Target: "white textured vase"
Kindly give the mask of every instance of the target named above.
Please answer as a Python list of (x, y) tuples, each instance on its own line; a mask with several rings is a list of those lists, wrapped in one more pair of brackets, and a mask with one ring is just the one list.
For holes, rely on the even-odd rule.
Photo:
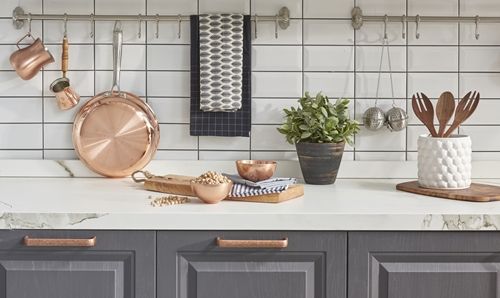
[(436, 138), (425, 135), (420, 135), (418, 141), (418, 182), (421, 187), (439, 189), (461, 189), (468, 188), (471, 183), (471, 158), (472, 152), (470, 136), (456, 135), (445, 138)]

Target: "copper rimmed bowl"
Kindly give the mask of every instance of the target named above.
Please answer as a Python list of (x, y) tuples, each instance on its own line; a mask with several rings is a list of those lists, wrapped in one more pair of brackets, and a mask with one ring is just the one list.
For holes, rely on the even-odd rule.
[(233, 185), (232, 182), (216, 184), (208, 184), (198, 183), (191, 180), (191, 187), (194, 194), (201, 200), (205, 203), (214, 204), (219, 202), (226, 198), (229, 194)]
[(276, 161), (262, 160), (236, 160), (236, 167), (239, 175), (243, 178), (251, 181), (256, 182), (268, 179), (274, 175), (277, 165)]

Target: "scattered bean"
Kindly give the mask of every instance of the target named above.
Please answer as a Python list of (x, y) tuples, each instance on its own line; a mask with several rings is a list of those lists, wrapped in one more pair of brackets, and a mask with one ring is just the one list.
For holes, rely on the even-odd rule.
[(169, 205), (183, 204), (189, 202), (189, 198), (187, 197), (180, 196), (168, 195), (169, 196), (165, 196), (154, 198), (151, 196), (147, 197), (152, 200), (150, 203), (152, 207), (160, 207), (164, 206)]

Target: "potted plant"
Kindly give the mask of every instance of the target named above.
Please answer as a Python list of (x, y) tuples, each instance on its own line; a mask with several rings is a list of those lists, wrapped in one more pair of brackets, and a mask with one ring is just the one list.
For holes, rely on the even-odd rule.
[(348, 107), (349, 99), (339, 99), (334, 103), (330, 103), (329, 99), (320, 92), (315, 97), (311, 97), (307, 91), (303, 97), (298, 100), (300, 107), (296, 108), (284, 109), (285, 117), (285, 123), (278, 128), (278, 131), (286, 136), (286, 140), (291, 144), (295, 144), (301, 168), (305, 182), (309, 184), (334, 184), (344, 151), (345, 143), (353, 145), (353, 135), (359, 131), (359, 125), (357, 121), (350, 119)]

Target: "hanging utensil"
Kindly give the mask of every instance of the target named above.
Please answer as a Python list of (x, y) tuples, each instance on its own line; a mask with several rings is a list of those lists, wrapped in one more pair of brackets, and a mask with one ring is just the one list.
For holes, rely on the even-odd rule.
[(64, 16), (64, 32), (62, 46), (61, 65), (62, 77), (57, 79), (52, 82), (50, 86), (50, 90), (54, 93), (57, 101), (58, 107), (62, 110), (66, 110), (71, 108), (77, 105), (79, 101), (80, 97), (70, 85), (70, 81), (66, 76), (68, 68), (69, 60), (69, 44), (67, 34), (67, 13)]
[(449, 129), (444, 133), (443, 137), (449, 137), (454, 130), (455, 130), (474, 113), (478, 105), (480, 98), (480, 93), (475, 90), (471, 97), (472, 91), (469, 91), (460, 101), (457, 106), (455, 113), (455, 117), (453, 122)]
[(442, 93), (439, 98), (436, 107), (436, 113), (439, 125), (438, 137), (443, 137), (446, 128), (454, 113), (455, 109), (455, 102), (454, 97), (452, 93), (447, 91)]
[(412, 97), (412, 107), (415, 114), (422, 123), (426, 126), (430, 133), (433, 137), (437, 137), (437, 133), (434, 126), (434, 111), (432, 103), (427, 96), (423, 93), (416, 93), (416, 97), (414, 94)]
[(120, 91), (120, 66), (121, 62), (123, 33), (121, 29), (121, 23), (117, 21), (114, 28), (113, 51), (113, 85), (110, 91), (106, 91), (96, 95), (82, 107), (75, 117), (73, 128), (73, 142), (77, 155), (86, 166), (95, 172), (108, 177), (125, 177), (142, 168), (152, 159), (158, 147), (160, 136), (159, 126), (156, 116), (150, 107), (136, 95), (128, 92)]

